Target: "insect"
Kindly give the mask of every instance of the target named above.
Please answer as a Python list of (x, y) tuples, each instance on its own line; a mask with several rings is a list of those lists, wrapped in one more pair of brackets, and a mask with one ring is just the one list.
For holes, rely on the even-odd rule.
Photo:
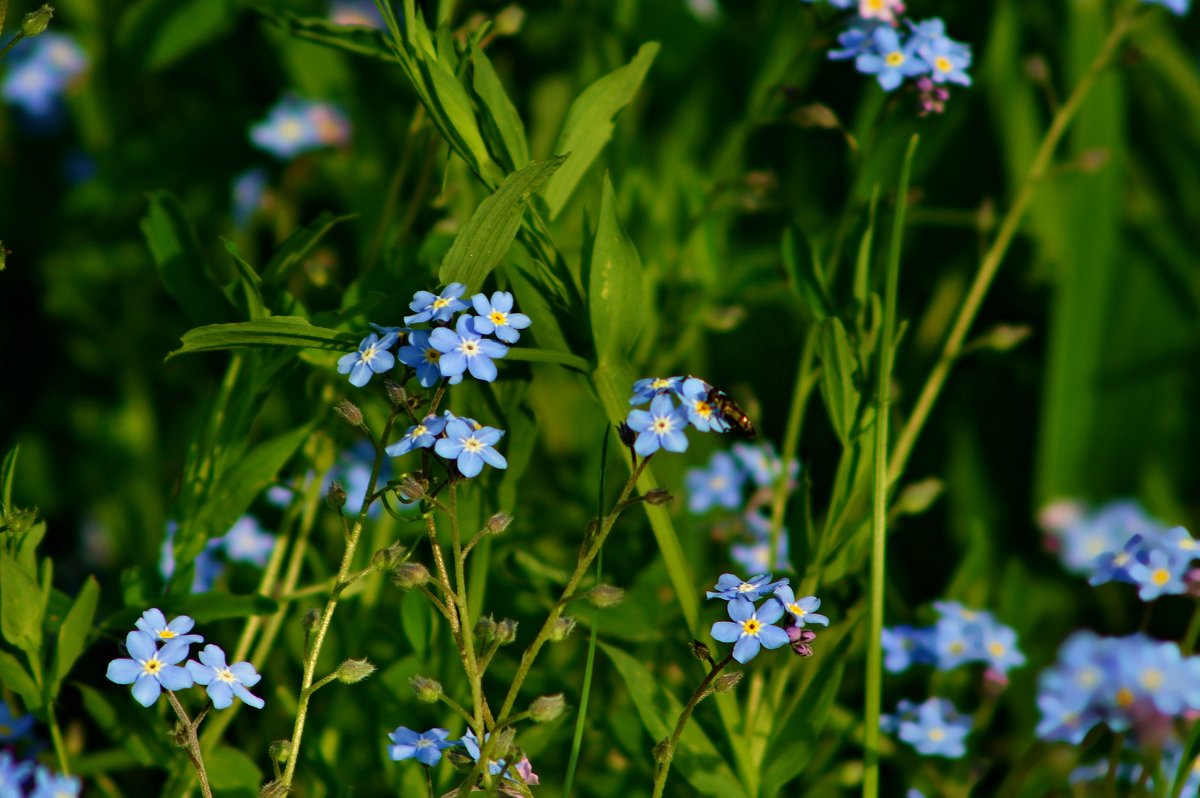
[(732, 427), (736, 429), (747, 439), (753, 439), (756, 435), (755, 425), (746, 412), (724, 391), (709, 384), (709, 390), (705, 400), (716, 410), (720, 417)]

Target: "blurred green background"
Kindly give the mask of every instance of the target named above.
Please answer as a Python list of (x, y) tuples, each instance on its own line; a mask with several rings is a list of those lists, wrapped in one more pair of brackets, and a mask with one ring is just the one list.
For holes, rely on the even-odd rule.
[[(177, 195), (212, 270), (233, 274), (222, 236), (260, 266), (291, 232), (322, 214), (351, 215), (322, 240), (287, 286), (313, 312), (339, 310), (373, 289), (390, 299), (344, 325), (399, 324), (410, 292), (435, 285), (438, 262), (484, 193), (423, 117), (411, 86), (395, 64), (341, 52), (287, 33), (281, 16), (325, 17), (324, 3), (205, 0), (61, 0), (51, 29), (77, 38), (90, 64), (66, 94), (66, 116), (54, 130), (31, 130), (9, 109), (0, 109), (0, 238), (11, 252), (0, 278), (0, 338), (9, 367), (0, 396), (0, 446), (22, 446), (14, 496), (46, 516), (57, 586), (70, 594), (89, 572), (100, 575), (106, 611), (120, 608), (123, 570), (155, 571), (166, 521), (177, 511), (186, 455), (230, 360), (223, 352), (163, 361), (186, 330), (203, 323), (164, 288), (140, 226), (151, 190)], [(524, 121), (533, 158), (550, 157), (569, 102), (591, 81), (627, 62), (645, 41), (662, 45), (635, 101), (619, 117), (613, 139), (555, 225), (555, 240), (570, 259), (584, 246), (584, 212), (597, 216), (604, 169), (612, 176), (621, 217), (644, 265), (648, 313), (632, 359), (638, 374), (699, 373), (744, 401), (767, 440), (782, 440), (808, 312), (784, 286), (780, 231), (793, 224), (822, 251), (853, 259), (872, 186), (893, 187), (904, 145), (920, 132), (901, 282), (899, 316), (909, 320), (896, 368), (898, 413), (909, 409), (996, 223), (1028, 165), (1054, 105), (1094, 56), (1111, 11), (1101, 2), (913, 0), (911, 14), (944, 17), (951, 35), (975, 47), (974, 87), (955, 91), (945, 114), (917, 120), (910, 104), (888, 101), (870, 79), (824, 57), (838, 30), (834, 18), (795, 0), (721, 3), (712, 16), (673, 0), (530, 0), (518, 22), (489, 41), (487, 51)], [(1200, 328), (1200, 19), (1150, 18), (1086, 104), (985, 305), (975, 333), (1003, 324), (1028, 326), (1030, 337), (1010, 352), (973, 351), (956, 368), (912, 459), (905, 481), (936, 476), (947, 491), (923, 517), (902, 522), (890, 548), (891, 614), (953, 592), (1017, 627), (1032, 664), (1015, 676), (989, 755), (1018, 756), (1034, 720), (1030, 684), (1068, 630), (1084, 623), (1127, 634), (1138, 621), (1124, 594), (1087, 590), (1044, 552), (1034, 513), (1050, 499), (1137, 497), (1160, 518), (1196, 529)], [(537, 436), (524, 476), (499, 494), (514, 501), (515, 526), (488, 555), (486, 610), (524, 620), (538, 615), (594, 508), (604, 414), (584, 383), (557, 366), (511, 364), (500, 395), (527, 399)], [(311, 794), (378, 794), (413, 777), (379, 767), (382, 730), (446, 721), (410, 699), (404, 679), (417, 670), (453, 671), (444, 638), (413, 650), (428, 620), (384, 586), (336, 620), (338, 654), (370, 653), (386, 675), (357, 689), (352, 706), (322, 696)], [(691, 688), (679, 612), (645, 519), (631, 512), (614, 538), (610, 580), (631, 587), (631, 603), (604, 622), (601, 640), (662, 663), (657, 674), (678, 696)], [(329, 368), (295, 360), (283, 370), (248, 429), (254, 441), (321, 419), (284, 476), (327, 464), (354, 436), (327, 408), (354, 391)], [(602, 655), (577, 795), (638, 794), (647, 782), (651, 743)], [(340, 104), (353, 124), (350, 144), (283, 163), (253, 148), (246, 134), (285, 91)], [(70, 694), (64, 697), (71, 744), (111, 758), (81, 761), (111, 774), (105, 792), (137, 795), (162, 778), (101, 733)], [(798, 451), (818, 514), (833, 481), (839, 445), (814, 397)], [(722, 545), (677, 501), (670, 509), (699, 592), (730, 565)], [(585, 648), (579, 639), (548, 651), (533, 693), (578, 691)], [(270, 205), (240, 229), (231, 218), (231, 180), (256, 164), (269, 169)], [(573, 719), (521, 738), (550, 785), (560, 780)], [(287, 735), (288, 718), (240, 714), (228, 735), (265, 770), (264, 743)], [(657, 464), (663, 485), (682, 496), (683, 469), (699, 465), (719, 442), (699, 440), (685, 456)], [(466, 0), (452, 11), (455, 30), (514, 11), (504, 3)], [(830, 616), (861, 593), (853, 578), (821, 587)], [(299, 681), (284, 652), (259, 666), (282, 692)], [(115, 638), (104, 638), (75, 677), (96, 686)], [(1154, 619), (1159, 635), (1179, 635), (1182, 609), (1167, 602)], [(382, 520), (373, 539), (415, 541), (420, 529)], [(337, 557), (336, 521), (323, 517), (316, 550)], [(849, 674), (842, 693), (851, 715), (861, 682)], [(230, 575), (236, 593), (255, 590), (251, 571)], [(271, 530), (281, 512), (258, 501), (253, 509)], [(295, 609), (281, 646), (300, 645)], [(242, 626), (229, 620), (208, 635), (235, 637)], [(12, 0), (7, 30), (30, 7)]]

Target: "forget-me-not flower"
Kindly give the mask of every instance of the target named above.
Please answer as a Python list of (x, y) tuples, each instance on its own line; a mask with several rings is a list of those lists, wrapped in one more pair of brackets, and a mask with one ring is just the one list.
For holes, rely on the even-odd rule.
[(459, 744), (459, 740), (448, 740), (448, 729), (434, 728), (422, 733), (418, 733), (406, 727), (400, 726), (388, 735), (393, 743), (389, 748), (389, 755), (392, 760), (399, 761), (407, 759), (415, 759), (423, 765), (432, 766), (441, 760), (443, 750)]
[(762, 648), (775, 649), (790, 643), (789, 636), (783, 628), (772, 625), (784, 615), (783, 604), (772, 598), (756, 610), (752, 602), (741, 596), (728, 602), (728, 611), (731, 621), (721, 621), (714, 623), (711, 632), (712, 637), (720, 642), (734, 643), (733, 658), (740, 663), (744, 664), (756, 656)]
[(338, 373), (350, 375), (349, 382), (356, 387), (363, 387), (370, 381), (374, 374), (382, 373), (394, 368), (395, 358), (389, 350), (397, 343), (397, 333), (389, 333), (381, 337), (373, 332), (362, 339), (356, 352), (349, 353), (341, 357), (338, 362)]
[(416, 323), (432, 321), (446, 322), (450, 320), (454, 313), (467, 309), (468, 305), (460, 298), (467, 288), (462, 284), (455, 282), (448, 285), (437, 295), (425, 290), (415, 292), (410, 308), (415, 313), (404, 317), (404, 324), (409, 325)]
[(415, 368), (418, 381), (421, 386), (428, 388), (437, 384), (443, 377), (439, 363), (442, 356), (442, 352), (430, 344), (430, 331), (424, 330), (417, 330), (410, 333), (407, 344), (399, 348), (397, 355), (398, 359), (406, 365)]
[(58, 116), (61, 96), (70, 82), (86, 69), (87, 59), (83, 49), (69, 36), (51, 31), (44, 33), (25, 43), (8, 57), (9, 68), (0, 87), (0, 94), (6, 102), (18, 107), (31, 119), (47, 120)]
[(725, 573), (720, 576), (713, 590), (706, 592), (706, 598), (711, 599), (718, 599), (729, 601), (739, 598), (744, 598), (752, 602), (772, 593), (782, 586), (789, 585), (789, 580), (785, 578), (772, 582), (772, 575), (768, 573), (761, 573), (748, 580), (744, 580), (732, 573)]
[(137, 629), (152, 637), (155, 641), (163, 644), (173, 641), (182, 642), (188, 644), (203, 642), (203, 637), (198, 634), (190, 634), (195, 622), (191, 617), (185, 615), (177, 616), (168, 623), (163, 613), (156, 608), (145, 611), (135, 623)]
[(497, 368), (492, 359), (504, 357), (508, 352), (508, 346), (491, 339), (484, 338), (476, 328), (472, 317), (465, 314), (460, 316), (453, 331), (446, 327), (440, 327), (432, 331), (429, 339), (432, 346), (443, 353), (438, 363), (442, 375), (449, 377), (459, 376), (468, 371), (474, 378), (487, 382), (493, 382), (497, 376)]
[(727, 453), (719, 451), (713, 455), (706, 469), (690, 469), (686, 472), (685, 479), (688, 495), (688, 508), (692, 513), (701, 514), (716, 506), (732, 510), (738, 509), (742, 502), (742, 489), (747, 477), (732, 456)]
[(186, 668), (178, 665), (188, 655), (189, 643), (178, 639), (169, 642), (160, 649), (156, 648), (153, 637), (141, 631), (130, 631), (126, 639), (126, 649), (131, 657), (126, 659), (117, 659), (110, 662), (107, 671), (107, 678), (118, 684), (133, 684), (132, 693), (135, 699), (146, 708), (153, 705), (159, 697), (163, 688), (174, 691), (192, 686), (193, 678)]
[(679, 393), (684, 377), (678, 376), (668, 377), (645, 378), (635, 381), (632, 395), (630, 399), (630, 405), (640, 405), (649, 402), (657, 396), (668, 393)]
[(445, 430), (445, 437), (437, 440), (435, 446), (436, 453), (444, 459), (455, 461), (459, 472), (466, 478), (477, 476), (485, 463), (500, 469), (507, 469), (507, 462), (503, 455), (493, 447), (503, 435), (503, 431), (487, 426), (476, 428), (463, 419), (455, 418), (447, 423)]
[(906, 77), (913, 77), (929, 70), (928, 65), (918, 57), (911, 43), (907, 44), (902, 43), (897, 31), (885, 25), (874, 30), (871, 41), (871, 48), (856, 57), (856, 69), (865, 74), (874, 74), (884, 91), (891, 91), (899, 87)]
[(423, 419), (418, 424), (410, 426), (401, 439), (387, 447), (385, 451), (389, 456), (396, 457), (403, 455), (418, 448), (430, 448), (434, 446), (438, 436), (444, 431), (447, 422), (445, 418), (432, 413)]
[(186, 664), (187, 670), (196, 683), (205, 686), (208, 695), (216, 709), (223, 709), (231, 706), (235, 695), (248, 705), (261, 709), (265, 703), (263, 699), (250, 693), (248, 689), (260, 681), (261, 677), (249, 662), (243, 662), (227, 665), (225, 652), (217, 645), (207, 644), (200, 654), (200, 663), (190, 659)]
[(339, 25), (364, 27), (379, 30), (384, 30), (386, 26), (373, 0), (334, 0), (330, 8), (329, 16), (331, 21)]
[(667, 451), (679, 453), (687, 449), (688, 441), (683, 431), (687, 424), (687, 416), (683, 409), (675, 405), (669, 395), (657, 394), (651, 402), (649, 411), (638, 409), (631, 410), (626, 421), (629, 428), (638, 433), (633, 450), (642, 457), (648, 457), (661, 448)]
[(774, 588), (774, 595), (783, 605), (784, 609), (792, 615), (797, 626), (803, 627), (810, 623), (826, 626), (830, 624), (827, 616), (816, 612), (820, 605), (820, 600), (814, 596), (809, 596), (797, 599), (791, 587), (785, 584)]
[(910, 714), (900, 719), (898, 734), (899, 738), (913, 746), (920, 755), (960, 758), (966, 754), (965, 740), (971, 729), (971, 720), (960, 715), (949, 700), (934, 697), (917, 706)]
[[(32, 762), (16, 762), (9, 751), (1, 751), (0, 756), (0, 795), (4, 798), (19, 798), (24, 794), (21, 786), (33, 771), (34, 766)], [(0, 706), (4, 706), (1, 701)]]
[(11, 710), (6, 702), (0, 699), (0, 743), (21, 740), (29, 734), (34, 724), (34, 718), (32, 714), (28, 714), (18, 717), (13, 715)]
[(514, 301), (512, 294), (508, 292), (497, 291), (492, 294), (490, 300), (481, 293), (475, 294), (471, 299), (474, 310), (478, 315), (474, 320), (474, 328), (481, 334), (494, 334), (500, 340), (511, 344), (517, 342), (520, 336), (519, 330), (528, 328), (532, 323), (530, 318), (524, 314), (512, 312)]
[(249, 515), (242, 515), (222, 538), (226, 558), (230, 561), (251, 564), (261, 568), (267, 565), (276, 542), (275, 536), (263, 530), (257, 519)]
[(283, 160), (288, 160), (307, 152), (327, 146), (344, 144), (349, 137), (349, 124), (341, 110), (331, 104), (307, 100), (288, 94), (270, 110), (266, 119), (250, 128), (250, 139), (259, 148)]
[(40, 767), (36, 770), (33, 791), (29, 794), (29, 798), (76, 798), (80, 793), (82, 786), (80, 779), (62, 774), (57, 774), (44, 767)]
[(708, 400), (713, 389), (711, 385), (695, 377), (690, 377), (684, 381), (681, 389), (682, 405), (686, 412), (688, 420), (696, 429), (702, 432), (712, 431), (722, 433), (730, 430), (730, 425), (716, 406)]

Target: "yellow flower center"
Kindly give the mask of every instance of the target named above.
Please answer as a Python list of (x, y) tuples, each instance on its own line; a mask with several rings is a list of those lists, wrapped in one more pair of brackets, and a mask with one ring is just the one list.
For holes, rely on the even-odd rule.
[(436, 364), (440, 360), (441, 353), (438, 349), (430, 348), (425, 350), (424, 356), (427, 362)]
[(935, 742), (940, 742), (945, 738), (945, 734), (944, 730), (938, 727), (928, 730), (928, 735), (929, 739)]
[(1121, 688), (1116, 695), (1116, 703), (1122, 708), (1129, 708), (1134, 702), (1134, 696), (1131, 690), (1127, 688)]
[(673, 422), (671, 418), (666, 416), (654, 418), (653, 428), (655, 432), (661, 435), (672, 431), (673, 427)]
[(222, 681), (228, 683), (234, 683), (238, 681), (229, 668), (227, 668), (217, 671), (216, 676)]
[(965, 649), (965, 644), (960, 641), (955, 641), (950, 643), (948, 647), (950, 652), (954, 654), (958, 654), (962, 653)]
[(1164, 680), (1164, 676), (1162, 672), (1157, 669), (1150, 668), (1142, 672), (1141, 684), (1144, 688), (1150, 691), (1155, 691), (1162, 687)]
[(417, 425), (410, 434), (410, 438), (411, 437), (415, 439), (427, 434), (428, 430), (424, 425)]
[(709, 485), (711, 489), (715, 491), (723, 490), (727, 485), (727, 481), (724, 477), (719, 476), (711, 478)]
[(289, 142), (298, 140), (304, 135), (304, 127), (301, 122), (295, 119), (286, 119), (278, 126), (278, 137), (284, 141)]
[(885, 55), (885, 61), (888, 66), (894, 68), (901, 66), (905, 60), (905, 56), (899, 51), (894, 51)]
[(505, 326), (508, 324), (507, 319), (507, 314), (493, 309), (489, 316), (490, 321), (496, 326)]
[(960, 613), (961, 617), (965, 620), (970, 621), (974, 621), (977, 617), (977, 613), (971, 610), (963, 609)]
[(142, 663), (145, 674), (155, 675), (161, 671), (162, 667), (162, 662), (155, 657), (150, 658)]
[(885, 6), (885, 0), (866, 0), (866, 6), (869, 11), (879, 12), (884, 10)]
[(755, 585), (747, 582), (743, 582), (738, 586), (737, 591), (743, 593), (750, 592), (756, 589)]
[[(1194, 550), (1196, 547), (1196, 541), (1191, 538), (1185, 538), (1178, 541), (1179, 548), (1186, 550)], [(1196, 761), (1200, 762), (1200, 760)]]
[(705, 418), (709, 417), (712, 412), (712, 407), (706, 402), (702, 400), (694, 401), (694, 409), (696, 413)]
[(799, 603), (792, 603), (787, 605), (787, 609), (792, 613), (798, 617), (802, 617), (808, 612), (797, 604)]
[(989, 652), (995, 657), (1001, 657), (1005, 652), (1005, 648), (1000, 642), (991, 642), (988, 647)]
[(439, 310), (444, 308), (450, 305), (451, 300), (446, 298), (438, 297), (433, 301), (432, 305), (432, 309)]
[(1122, 552), (1114, 557), (1113, 564), (1119, 567), (1122, 567), (1129, 562), (1131, 555), (1127, 552)]
[(374, 344), (361, 352), (360, 359), (363, 363), (370, 363), (376, 355), (376, 350)]
[(1164, 568), (1159, 568), (1154, 571), (1151, 576), (1152, 581), (1156, 586), (1161, 586), (1167, 583), (1170, 579), (1170, 574), (1168, 570)]
[(477, 437), (471, 436), (463, 441), (464, 450), (473, 453), (477, 453), (486, 447)]
[(762, 627), (762, 623), (755, 618), (750, 618), (742, 623), (743, 630), (743, 634), (757, 637)]
[(479, 353), (479, 347), (477, 341), (471, 340), (462, 342), (461, 349), (464, 354), (469, 357), (473, 357)]
[(1094, 669), (1086, 668), (1076, 673), (1076, 681), (1081, 687), (1088, 688), (1094, 687), (1098, 682), (1098, 675)]
[(169, 640), (174, 638), (177, 636), (176, 633), (168, 628), (169, 629), (162, 629), (157, 632), (160, 639)]
[(934, 65), (935, 69), (941, 72), (948, 72), (952, 71), (953, 67), (949, 59), (944, 56), (939, 56), (934, 61)]
[(651, 383), (651, 387), (656, 390), (660, 390), (669, 387), (671, 383), (670, 379), (664, 378), (657, 378)]

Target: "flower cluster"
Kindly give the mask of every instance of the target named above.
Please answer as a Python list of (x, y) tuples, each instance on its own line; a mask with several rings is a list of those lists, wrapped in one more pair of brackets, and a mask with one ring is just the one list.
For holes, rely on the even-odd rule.
[[(773, 581), (771, 574), (760, 574), (747, 581), (727, 572), (721, 576), (714, 588), (706, 593), (707, 598), (726, 601), (730, 621), (718, 621), (712, 626), (711, 635), (716, 641), (734, 644), (732, 657), (743, 664), (754, 658), (763, 647), (772, 650), (790, 643), (797, 654), (808, 656), (812, 655), (811, 643), (816, 634), (804, 628), (808, 624), (829, 625), (829, 618), (816, 612), (821, 601), (813, 595), (797, 600), (787, 578)], [(787, 613), (790, 622), (787, 627), (774, 626)], [(755, 603), (765, 598), (765, 602), (757, 607)]]
[(1169, 527), (1151, 518), (1133, 501), (1112, 502), (1092, 512), (1073, 502), (1056, 502), (1041, 513), (1040, 519), (1049, 536), (1048, 543), (1059, 552), (1066, 569), (1088, 577), (1089, 583), (1095, 586), (1114, 581), (1137, 585), (1140, 600), (1151, 601), (1165, 594), (1182, 594), (1188, 591), (1192, 565), (1200, 556), (1200, 543), (1183, 527)]
[(249, 662), (240, 662), (228, 666), (223, 649), (208, 643), (199, 655), (199, 662), (191, 659), (180, 665), (189, 656), (191, 644), (203, 643), (203, 636), (191, 633), (195, 621), (187, 616), (179, 616), (168, 622), (160, 609), (151, 609), (144, 612), (126, 638), (125, 649), (130, 657), (111, 660), (107, 670), (107, 678), (118, 684), (132, 684), (132, 694), (139, 703), (147, 708), (157, 702), (163, 689), (174, 692), (198, 684), (204, 687), (215, 709), (231, 707), (234, 695), (252, 707), (263, 708), (264, 700), (248, 692), (261, 678)]
[[(357, 387), (364, 387), (374, 375), (391, 370), (398, 362), (415, 370), (419, 383), (428, 389), (447, 377), (450, 385), (461, 382), (466, 372), (480, 381), (491, 382), (497, 378), (497, 369), (493, 361), (508, 355), (508, 345), (519, 341), (521, 331), (532, 324), (528, 316), (513, 311), (514, 301), (511, 292), (496, 291), (489, 298), (481, 292), (472, 296), (470, 306), (461, 298), (467, 289), (461, 283), (451, 283), (438, 294), (419, 290), (410, 304), (413, 313), (404, 317), (405, 327), (378, 327), (361, 341), (358, 350), (342, 357), (337, 364), (339, 373), (349, 375), (350, 382)], [(451, 327), (450, 323), (455, 314), (472, 309), (476, 315), (462, 313)], [(412, 329), (411, 324), (428, 323), (432, 329)], [(395, 355), (391, 351), (398, 343), (402, 343)]]
[[(258, 521), (253, 516), (245, 515), (239, 518), (225, 535), (210, 539), (195, 560), (191, 593), (208, 592), (223, 572), (225, 563), (246, 563), (260, 568), (265, 567), (275, 544), (275, 537), (262, 529)], [(159, 572), (164, 580), (170, 579), (175, 570), (174, 541), (178, 526), (175, 522), (169, 522), (159, 555)]]
[(1200, 712), (1200, 657), (1184, 657), (1176, 643), (1159, 641), (1142, 634), (1118, 638), (1102, 638), (1086, 630), (1074, 634), (1063, 643), (1054, 666), (1039, 674), (1037, 703), (1042, 716), (1035, 733), (1043, 740), (1079, 743), (1095, 724), (1103, 723), (1116, 732), (1133, 731), (1131, 738), (1151, 747), (1162, 746), (1173, 733), (1173, 719), (1185, 711)]
[(48, 768), (30, 761), (16, 761), (9, 752), (0, 752), (0, 795), (4, 798), (19, 798), (26, 795), (30, 798), (74, 798), (79, 795), (82, 787), (81, 781), (77, 778), (55, 773)]
[(59, 118), (61, 98), (67, 87), (87, 66), (86, 54), (70, 36), (56, 33), (43, 33), (13, 52), (9, 59), (10, 66), (0, 87), (0, 93), (5, 101), (19, 108), (30, 120), (45, 122)]
[[(778, 482), (785, 465), (768, 442), (738, 443), (732, 446), (732, 454), (720, 451), (714, 454), (705, 468), (688, 469), (685, 476), (688, 495), (688, 508), (692, 513), (705, 514), (714, 507), (734, 511), (741, 511), (731, 524), (719, 523), (718, 530), (725, 534), (733, 535), (750, 541), (734, 543), (730, 548), (730, 557), (737, 565), (750, 572), (790, 568), (788, 561), (788, 532), (785, 527), (779, 534), (776, 551), (771, 553), (771, 530), (769, 514)], [(800, 467), (796, 460), (788, 462), (787, 491), (793, 489)], [(746, 485), (752, 488), (748, 501), (743, 504)]]
[(906, 700), (900, 700), (895, 714), (880, 716), (880, 726), (883, 731), (896, 735), (923, 756), (938, 756), (948, 758), (960, 758), (966, 754), (965, 740), (971, 729), (972, 724), (970, 718), (961, 715), (949, 700), (932, 696), (919, 705)]
[(725, 433), (731, 425), (713, 399), (715, 389), (708, 383), (691, 375), (640, 379), (635, 382), (629, 403), (635, 407), (649, 403), (649, 410), (635, 409), (630, 411), (625, 424), (636, 436), (632, 445), (635, 453), (646, 458), (660, 449), (677, 453), (687, 450), (688, 440), (684, 432), (689, 425), (701, 432)]
[[(389, 757), (395, 761), (414, 759), (426, 766), (433, 766), (441, 760), (446, 749), (461, 745), (472, 762), (478, 762), (481, 754), (479, 740), (470, 728), (462, 738), (449, 739), (449, 730), (436, 727), (420, 734), (402, 725), (388, 735), (393, 744), (389, 748)], [(523, 756), (510, 769), (504, 759), (488, 760), (489, 773), (494, 776), (504, 774), (504, 778), (516, 782), (513, 772), (528, 785), (539, 785), (539, 779), (527, 757)], [(485, 743), (491, 736), (487, 733), (484, 737)]]
[(830, 51), (829, 57), (834, 60), (853, 60), (859, 73), (874, 75), (882, 88), (891, 93), (909, 79), (915, 79), (921, 115), (942, 112), (949, 95), (946, 84), (971, 85), (971, 79), (967, 72), (973, 60), (970, 45), (953, 40), (946, 35), (944, 22), (938, 17), (916, 22), (903, 16), (905, 7), (901, 0), (830, 0), (830, 4), (840, 9), (854, 8), (856, 13), (838, 37), (838, 48)]
[(385, 451), (391, 456), (398, 457), (418, 449), (432, 449), (438, 456), (453, 463), (462, 476), (470, 478), (479, 475), (485, 463), (501, 470), (507, 468), (506, 458), (493, 447), (505, 433), (501, 430), (483, 425), (471, 418), (458, 417), (448, 410), (441, 416), (430, 414), (416, 424), (409, 427), (399, 441), (388, 446)]
[(341, 109), (330, 103), (307, 100), (293, 95), (285, 95), (269, 112), (265, 119), (250, 128), (251, 142), (260, 149), (282, 160), (289, 160), (307, 152), (330, 146), (343, 146), (348, 142), (350, 134), (349, 121)]
[(990, 612), (968, 609), (955, 602), (934, 602), (939, 618), (932, 627), (916, 628), (905, 625), (883, 628), (882, 643), (885, 654), (885, 668), (892, 673), (902, 673), (915, 664), (933, 664), (938, 670), (946, 671), (965, 664), (976, 662), (983, 663), (1000, 678), (1006, 677), (1010, 669), (1024, 664), (1026, 657), (1018, 650), (1015, 631), (998, 622)]

